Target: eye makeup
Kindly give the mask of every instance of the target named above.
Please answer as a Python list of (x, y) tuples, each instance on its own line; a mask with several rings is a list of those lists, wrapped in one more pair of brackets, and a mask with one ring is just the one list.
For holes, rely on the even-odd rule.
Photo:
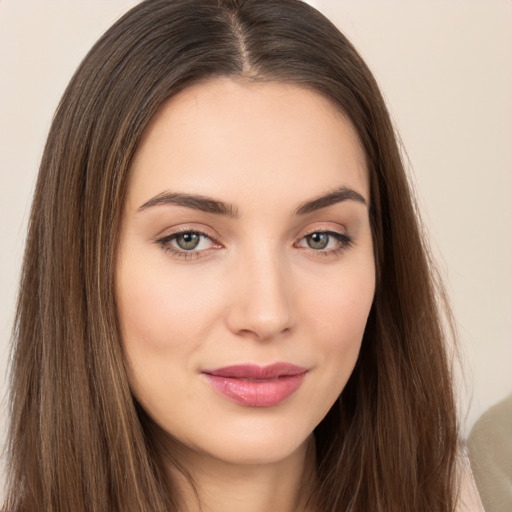
[(155, 239), (154, 241), (161, 246), (162, 250), (170, 255), (179, 259), (188, 260), (200, 258), (206, 256), (214, 250), (222, 249), (223, 245), (221, 244), (209, 234), (204, 231), (187, 227), (183, 227), (171, 233)]
[(321, 230), (317, 229), (305, 235), (295, 244), (295, 247), (312, 251), (314, 256), (334, 256), (338, 255), (343, 251), (349, 249), (353, 244), (353, 238), (346, 234), (330, 230)]
[[(223, 248), (224, 246), (208, 233), (199, 229), (185, 226), (169, 234), (159, 237), (154, 240), (165, 252), (178, 259), (189, 261), (209, 256), (212, 252)], [(353, 246), (353, 238), (345, 233), (338, 232), (331, 229), (315, 228), (303, 235), (293, 244), (294, 248), (306, 251), (314, 257), (319, 256), (336, 256)]]

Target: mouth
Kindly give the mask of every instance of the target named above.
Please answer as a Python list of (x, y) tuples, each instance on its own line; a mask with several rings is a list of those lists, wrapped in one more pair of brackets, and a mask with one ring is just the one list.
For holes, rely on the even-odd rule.
[(289, 397), (299, 389), (308, 371), (307, 369), (288, 363), (277, 363), (267, 366), (260, 366), (251, 364), (231, 366), (209, 370), (203, 370), (202, 373), (217, 392), (234, 403), (248, 407), (270, 407), (278, 405)]

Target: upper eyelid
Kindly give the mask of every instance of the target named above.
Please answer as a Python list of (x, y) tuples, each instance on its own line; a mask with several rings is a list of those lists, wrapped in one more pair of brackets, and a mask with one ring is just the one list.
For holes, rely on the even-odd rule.
[[(205, 238), (211, 242), (212, 246), (221, 246), (223, 245), (211, 236), (205, 233), (199, 231), (189, 230), (184, 230), (171, 233), (155, 239), (156, 243), (157, 243), (163, 246), (169, 244), (177, 239), (181, 235), (187, 233), (193, 233)], [(182, 252), (186, 253), (201, 252), (207, 251), (213, 247), (210, 247), (198, 251), (192, 250), (188, 251), (177, 247), (173, 247), (174, 252)]]
[[(174, 254), (174, 257), (187, 260), (198, 259), (206, 257), (213, 250), (221, 249), (223, 245), (215, 247), (210, 247), (200, 250), (186, 250), (178, 247), (170, 246), (169, 243), (182, 233), (190, 233), (194, 232), (199, 235), (208, 238), (214, 246), (217, 242), (205, 233), (185, 229), (177, 231), (156, 240), (165, 252), (169, 251)], [(328, 249), (309, 249), (313, 254), (334, 255), (353, 245), (353, 239), (351, 236), (331, 230), (326, 230), (322, 231), (317, 229), (309, 232), (297, 238), (293, 244), (294, 247), (299, 248), (298, 244), (308, 236), (315, 233), (324, 233), (334, 237), (338, 240), (340, 247)], [(346, 241), (341, 239), (346, 237)]]
[(220, 243), (220, 236), (214, 231), (210, 229), (202, 227), (200, 228), (189, 225), (181, 227), (173, 228), (172, 227), (170, 231), (169, 228), (162, 230), (160, 233), (153, 237), (153, 240), (157, 241), (161, 241), (167, 239), (171, 239), (174, 237), (184, 233), (194, 233), (208, 238), (215, 242)]
[[(221, 245), (225, 245), (224, 237), (220, 236), (216, 230), (204, 225), (199, 226), (192, 223), (170, 228), (166, 228), (152, 238), (154, 241), (159, 242), (170, 239), (184, 233), (195, 233), (208, 238), (213, 242)], [(351, 238), (346, 227), (336, 222), (328, 221), (326, 222), (321, 222), (308, 228), (299, 231), (294, 238), (294, 244), (298, 241), (305, 237), (315, 233), (330, 233), (337, 235), (347, 236)]]
[(187, 229), (181, 229), (183, 230), (178, 230), (163, 236), (155, 238), (154, 240), (161, 248), (164, 252), (168, 252), (172, 254), (174, 258), (178, 259), (187, 260), (199, 259), (205, 256), (210, 250), (215, 250), (215, 247), (210, 247), (200, 250), (186, 250), (175, 246), (171, 244), (180, 234), (187, 233), (195, 233), (201, 236), (203, 236), (210, 240), (213, 246), (218, 245), (217, 241), (207, 234), (197, 230)]
[(309, 236), (317, 233), (326, 234), (335, 238), (339, 240), (343, 239), (344, 241), (352, 243), (353, 241), (353, 237), (347, 233), (340, 232), (333, 230), (313, 230), (299, 237), (295, 243), (299, 242)]
[(332, 222), (328, 225), (324, 225), (327, 223), (318, 223), (321, 225), (315, 225), (310, 228), (305, 229), (300, 231), (296, 239), (299, 240), (305, 237), (315, 233), (330, 233), (345, 236), (349, 236), (348, 231), (346, 227), (338, 223), (332, 223)]
[[(170, 239), (184, 233), (194, 233), (201, 236), (204, 236), (216, 242), (219, 237), (211, 234), (207, 231), (195, 228), (188, 228), (178, 229), (170, 233), (162, 235), (157, 235), (154, 240)], [(337, 230), (333, 228), (316, 228), (305, 231), (295, 238), (299, 240), (303, 238), (312, 234), (319, 233), (333, 234), (344, 235), (348, 234), (342, 230)]]
[(345, 230), (338, 230), (334, 228), (316, 228), (314, 229), (308, 230), (302, 234), (301, 234), (299, 238), (305, 237), (315, 233), (325, 233), (330, 234), (328, 233), (344, 235), (346, 234)]

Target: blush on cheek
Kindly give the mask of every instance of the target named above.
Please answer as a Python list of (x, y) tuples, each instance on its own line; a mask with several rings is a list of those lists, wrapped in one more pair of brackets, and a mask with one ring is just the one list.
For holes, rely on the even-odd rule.
[(329, 300), (317, 304), (318, 312), (324, 320), (316, 325), (315, 337), (323, 342), (323, 354), (326, 361), (331, 360), (340, 362), (346, 368), (349, 373), (345, 378), (348, 379), (359, 353), (373, 299), (373, 287), (370, 282), (368, 286), (363, 283), (362, 287), (351, 294), (342, 294), (335, 297), (331, 296)]
[(311, 312), (319, 318), (325, 319), (329, 319), (329, 327), (339, 331), (341, 325), (341, 331), (353, 330), (361, 332), (363, 331), (373, 302), (374, 288), (372, 283), (367, 283), (361, 282), (357, 287), (353, 286), (345, 286), (341, 285), (331, 293), (320, 296), (311, 302)]

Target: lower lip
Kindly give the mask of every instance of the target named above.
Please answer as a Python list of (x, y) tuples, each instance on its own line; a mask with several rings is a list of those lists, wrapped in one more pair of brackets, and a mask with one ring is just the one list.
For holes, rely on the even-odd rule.
[(234, 402), (249, 407), (269, 407), (278, 405), (294, 393), (301, 385), (306, 373), (300, 373), (302, 374), (283, 376), (274, 379), (262, 380), (251, 380), (240, 378), (224, 377), (204, 374), (217, 392)]

